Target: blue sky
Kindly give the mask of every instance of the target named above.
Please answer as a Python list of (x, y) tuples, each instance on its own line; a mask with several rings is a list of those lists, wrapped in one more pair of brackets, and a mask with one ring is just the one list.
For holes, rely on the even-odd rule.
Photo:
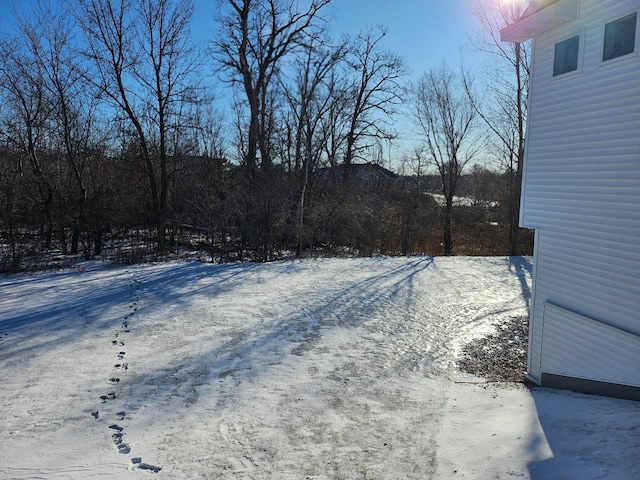
[[(388, 29), (385, 47), (403, 56), (415, 75), (419, 75), (433, 66), (439, 65), (444, 58), (453, 63), (460, 62), (460, 46), (467, 43), (477, 28), (477, 22), (472, 12), (475, 0), (334, 0), (334, 31), (355, 34), (364, 26), (386, 25)], [(478, 57), (467, 49), (465, 55), (466, 61), (475, 63)]]
[[(433, 66), (437, 66), (444, 58), (454, 64), (460, 61), (460, 47), (467, 43), (478, 27), (472, 12), (475, 0), (334, 0), (327, 11), (332, 20), (332, 32), (337, 36), (343, 33), (354, 35), (364, 27), (368, 26), (385, 25), (388, 29), (388, 35), (384, 42), (385, 47), (396, 52), (405, 58), (414, 75), (419, 75)], [(194, 38), (205, 40), (213, 25), (213, 16), (216, 0), (195, 0)], [(4, 30), (11, 25), (11, 8), (25, 9), (37, 0), (0, 0), (0, 29)], [(475, 64), (479, 63), (479, 56), (470, 48), (466, 48), (464, 56), (466, 63)]]
[[(356, 35), (362, 28), (384, 25), (389, 31), (383, 42), (383, 47), (404, 57), (412, 74), (410, 78), (415, 79), (433, 67), (438, 67), (444, 59), (455, 69), (462, 60), (468, 69), (477, 71), (484, 58), (468, 44), (479, 27), (473, 11), (477, 2), (486, 0), (333, 0), (325, 13), (330, 17), (332, 26), (331, 35), (337, 37), (343, 34)], [(217, 0), (194, 0), (195, 11), (192, 34), (195, 41), (204, 42), (211, 38), (215, 24), (213, 19)], [(38, 0), (0, 0), (0, 31), (10, 28), (12, 22), (10, 13), (13, 6), (27, 11), (30, 5)], [(415, 142), (413, 129), (407, 126), (405, 118), (401, 116), (395, 119), (398, 128), (403, 132), (400, 141), (395, 143), (394, 150), (411, 150), (408, 146)], [(303, 5), (306, 0), (299, 0)], [(461, 46), (464, 51), (461, 55)]]
[[(419, 75), (433, 66), (439, 65), (444, 58), (455, 64), (460, 61), (460, 46), (468, 42), (478, 28), (478, 23), (473, 14), (474, 5), (481, 0), (333, 0), (326, 12), (331, 21), (333, 35), (338, 36), (343, 33), (355, 35), (365, 27), (383, 25), (388, 28), (388, 34), (384, 42), (385, 48), (392, 50), (404, 57), (414, 74)], [(216, 0), (195, 0), (195, 33), (210, 31), (213, 17), (213, 10)], [(464, 60), (475, 64), (479, 63), (479, 55), (467, 47)]]

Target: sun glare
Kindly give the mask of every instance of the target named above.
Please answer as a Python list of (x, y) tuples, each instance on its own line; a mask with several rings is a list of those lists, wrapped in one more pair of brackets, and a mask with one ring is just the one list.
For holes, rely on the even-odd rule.
[(529, 2), (521, 0), (498, 0), (498, 5), (503, 8), (508, 9), (508, 11), (521, 13), (525, 9)]

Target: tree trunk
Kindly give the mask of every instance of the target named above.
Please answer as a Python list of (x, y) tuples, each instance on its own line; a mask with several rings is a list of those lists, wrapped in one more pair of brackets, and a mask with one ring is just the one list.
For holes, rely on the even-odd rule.
[(296, 250), (296, 257), (301, 259), (302, 253), (302, 245), (304, 222), (304, 216), (305, 200), (306, 192), (308, 181), (308, 169), (304, 169), (306, 170), (298, 207), (299, 209), (298, 238)]
[(95, 231), (94, 242), (95, 243), (94, 248), (94, 254), (97, 256), (101, 255), (102, 249), (102, 225), (98, 224)]
[(512, 195), (510, 207), (509, 255), (517, 255), (521, 254), (520, 247), (520, 232), (519, 219), (521, 195), (521, 190), (524, 158), (525, 126), (523, 99), (522, 97), (524, 88), (522, 75), (521, 56), (521, 44), (516, 42), (515, 49), (515, 60), (517, 88), (517, 104), (518, 142), (518, 147), (515, 172), (515, 178), (513, 182)]
[(452, 198), (446, 197), (446, 204), (444, 214), (443, 230), (444, 251), (444, 255), (448, 256), (452, 254), (453, 247), (452, 238)]

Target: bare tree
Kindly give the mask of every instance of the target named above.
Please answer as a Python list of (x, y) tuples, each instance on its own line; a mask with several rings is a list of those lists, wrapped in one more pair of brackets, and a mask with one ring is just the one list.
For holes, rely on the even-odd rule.
[(464, 168), (477, 152), (477, 143), (473, 135), (473, 130), (476, 112), (463, 87), (463, 80), (444, 64), (440, 68), (430, 70), (418, 81), (413, 90), (413, 112), (422, 134), (426, 150), (437, 169), (441, 182), (441, 190), (444, 197), (443, 217), (444, 245), (444, 253), (449, 256), (452, 252), (453, 246), (451, 229), (452, 225), (453, 200)]
[(334, 47), (320, 42), (316, 43), (310, 42), (304, 49), (304, 54), (299, 56), (293, 67), (295, 72), (293, 85), (283, 87), (289, 108), (291, 120), (287, 129), (288, 145), (293, 161), (290, 168), (292, 211), (297, 212), (297, 238), (296, 255), (301, 256), (302, 248), (305, 212), (305, 203), (312, 175), (319, 163), (327, 142), (326, 135), (327, 131), (321, 128), (321, 123), (330, 109), (333, 101), (327, 85), (327, 79), (336, 68), (347, 47), (346, 42)]
[(305, 11), (297, 11), (298, 2), (293, 0), (223, 0), (220, 6), (222, 13), (219, 20), (221, 30), (214, 44), (214, 55), (222, 70), (228, 74), (232, 83), (240, 85), (248, 110), (247, 132), (239, 131), (243, 139), (241, 148), (247, 184), (244, 236), (252, 243), (259, 243), (263, 261), (269, 257), (273, 233), (273, 229), (278, 217), (279, 204), (278, 179), (273, 174), (273, 138), (275, 118), (274, 107), (278, 99), (279, 76), (284, 66), (284, 60), (291, 54), (298, 51), (312, 39), (317, 32), (321, 9), (329, 4), (330, 0), (312, 0)]
[(331, 168), (333, 173), (341, 161), (340, 152), (343, 151), (346, 138), (346, 133), (349, 127), (349, 108), (347, 83), (343, 73), (341, 73), (339, 67), (330, 71), (326, 79), (327, 97), (329, 101), (324, 116), (320, 120), (320, 127), (323, 133), (325, 139), (324, 146), (326, 159)]
[(55, 8), (51, 3), (38, 1), (34, 6), (29, 16), (18, 19), (20, 37), (24, 42), (30, 56), (37, 65), (42, 75), (43, 86), (51, 103), (51, 129), (53, 134), (58, 137), (76, 186), (75, 217), (71, 246), (71, 254), (78, 253), (78, 241), (86, 223), (86, 211), (87, 189), (85, 184), (84, 171), (88, 156), (86, 151), (92, 128), (97, 94), (85, 80), (86, 76), (81, 63), (77, 58), (73, 44), (74, 26), (71, 18), (60, 8)]
[(197, 142), (200, 146), (201, 153), (197, 162), (195, 177), (187, 176), (183, 181), (188, 182), (192, 194), (190, 198), (190, 207), (195, 213), (197, 217), (197, 224), (205, 227), (211, 242), (211, 258), (213, 263), (218, 251), (220, 263), (228, 260), (230, 252), (230, 245), (229, 238), (233, 220), (237, 215), (236, 209), (239, 202), (237, 196), (241, 194), (240, 189), (236, 188), (234, 175), (225, 150), (223, 119), (218, 114), (210, 105), (199, 103), (196, 107), (195, 119)]
[[(20, 220), (24, 218), (26, 212), (24, 211), (25, 199), (29, 197), (26, 192), (32, 185), (26, 185), (23, 172), (20, 166), (20, 162), (16, 155), (8, 148), (6, 141), (2, 141), (0, 148), (0, 222), (3, 234), (9, 245), (9, 253), (0, 251), (0, 271), (18, 272), (21, 256), (21, 251), (19, 241), (19, 233), (21, 224)], [(2, 100), (2, 95), (0, 91), (0, 100)]]
[(251, 175), (255, 174), (259, 159), (262, 169), (268, 169), (271, 164), (271, 153), (268, 148), (269, 91), (277, 80), (285, 57), (306, 43), (315, 26), (314, 22), (318, 19), (320, 10), (331, 0), (312, 0), (307, 10), (303, 12), (296, 11), (297, 2), (290, 0), (223, 0), (221, 9), (227, 13), (221, 16), (219, 21), (222, 28), (214, 44), (214, 54), (223, 69), (229, 73), (232, 82), (241, 84), (248, 106), (249, 112), (248, 133), (246, 137), (246, 150), (243, 159)]
[(381, 50), (380, 43), (387, 31), (382, 27), (375, 29), (368, 29), (358, 35), (354, 42), (347, 67), (354, 72), (349, 77), (348, 95), (349, 109), (344, 160), (345, 169), (344, 174), (345, 183), (348, 183), (349, 167), (359, 152), (385, 140), (392, 140), (396, 135), (389, 120), (396, 112), (396, 107), (400, 102), (403, 88), (400, 83), (407, 70), (402, 58), (393, 52)]
[(23, 158), (27, 161), (35, 182), (34, 188), (43, 218), (42, 222), (45, 232), (44, 248), (49, 248), (52, 242), (54, 223), (53, 217), (54, 187), (41, 154), (47, 133), (47, 124), (51, 114), (51, 100), (45, 87), (45, 74), (40, 65), (20, 38), (7, 36), (0, 41), (0, 87), (3, 91), (5, 120), (3, 133), (7, 140), (7, 144), (20, 153), (19, 170), (25, 168)]
[(167, 138), (170, 130), (178, 123), (179, 104), (191, 99), (192, 87), (190, 75), (197, 64), (195, 60), (188, 32), (193, 9), (191, 0), (76, 0), (76, 17), (82, 28), (88, 44), (87, 54), (94, 66), (93, 77), (95, 83), (132, 125), (138, 139), (149, 186), (152, 221), (157, 232), (159, 251), (165, 250), (169, 173), (168, 162), (170, 154)]
[(509, 232), (509, 255), (520, 255), (520, 244), (521, 230), (519, 226), (519, 215), (525, 140), (529, 75), (530, 49), (529, 43), (513, 43), (501, 42), (499, 30), (518, 20), (532, 0), (520, 0), (508, 2), (493, 0), (489, 2), (478, 2), (476, 13), (482, 29), (474, 43), (476, 48), (488, 54), (488, 59), (485, 92), (488, 98), (485, 102), (480, 103), (467, 87), (477, 113), (492, 133), (508, 178), (506, 197), (507, 201)]

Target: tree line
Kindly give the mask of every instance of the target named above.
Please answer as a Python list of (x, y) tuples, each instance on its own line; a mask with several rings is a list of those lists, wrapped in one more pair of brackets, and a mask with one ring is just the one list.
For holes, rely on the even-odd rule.
[[(206, 48), (195, 47), (190, 36), (193, 7), (191, 0), (41, 0), (25, 15), (16, 15), (16, 29), (0, 35), (0, 269), (13, 272), (56, 253), (63, 257), (109, 255), (119, 261), (136, 261), (186, 249), (207, 251), (214, 260), (246, 259), (268, 261), (288, 252), (297, 254), (358, 255), (385, 254), (520, 253), (530, 247), (516, 226), (524, 135), (527, 67), (526, 48), (512, 52), (495, 37), (496, 27), (519, 14), (498, 3), (479, 12), (486, 28), (482, 45), (512, 72), (479, 95), (468, 73), (443, 64), (410, 83), (402, 56), (382, 48), (385, 28), (365, 28), (355, 37), (328, 38), (326, 12), (331, 0), (313, 0), (301, 11), (294, 0), (223, 0), (211, 11), (217, 28)], [(406, 110), (424, 142), (402, 158), (403, 172), (392, 172), (381, 166), (384, 149), (399, 136), (392, 120)], [(470, 204), (457, 202), (463, 184), (485, 185)], [(491, 170), (470, 165), (488, 155), (499, 160), (501, 167)], [(230, 114), (220, 106), (231, 98)], [(215, 92), (222, 89), (230, 94), (218, 99)], [(487, 95), (501, 102), (486, 102)]]

